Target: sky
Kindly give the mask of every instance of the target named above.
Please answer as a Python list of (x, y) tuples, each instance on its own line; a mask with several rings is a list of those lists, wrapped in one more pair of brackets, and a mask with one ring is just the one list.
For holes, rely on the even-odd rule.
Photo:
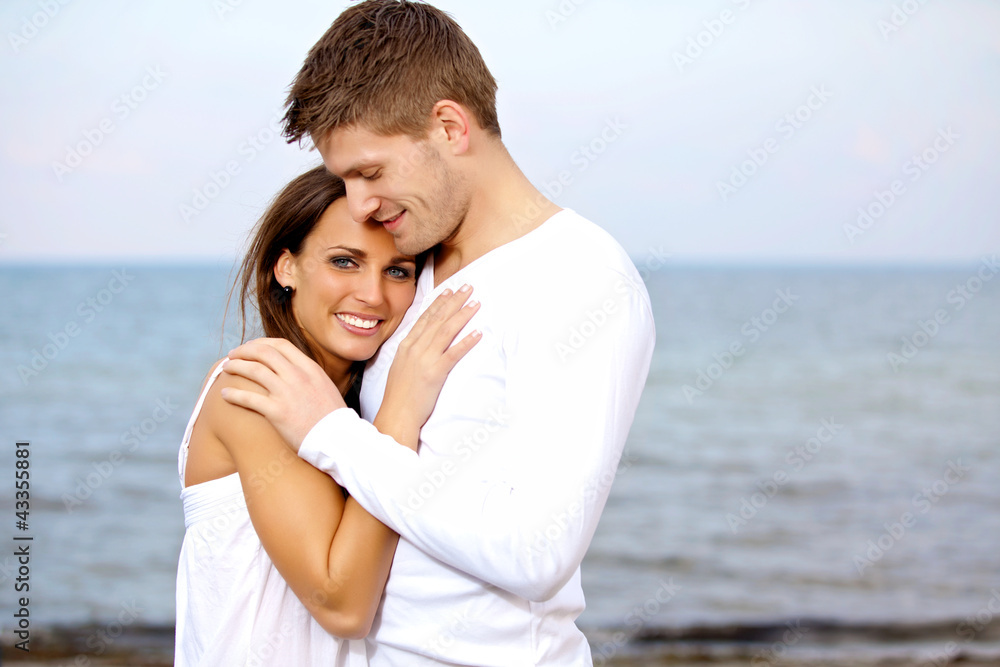
[[(509, 0), (503, 3), (445, 0), (435, 3), (458, 21), (477, 44), (499, 83), (498, 106), (505, 144), (527, 176), (555, 202), (585, 215), (612, 233), (634, 257), (664, 257), (680, 263), (973, 263), (1000, 250), (1000, 4), (990, 0), (810, 0)], [(230, 261), (242, 252), (248, 231), (284, 182), (320, 161), (317, 153), (282, 140), (278, 123), (288, 86), (309, 49), (348, 2), (201, 0), (155, 1), (5, 0), (0, 8), (0, 128), (0, 263)]]

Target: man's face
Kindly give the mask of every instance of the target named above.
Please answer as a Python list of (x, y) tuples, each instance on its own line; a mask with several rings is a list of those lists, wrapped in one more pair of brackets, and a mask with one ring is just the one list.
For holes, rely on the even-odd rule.
[(358, 126), (334, 129), (317, 147), (328, 170), (345, 180), (349, 210), (353, 218), (360, 222), (370, 219), (380, 222), (393, 236), (397, 249), (402, 253), (415, 255), (451, 238), (456, 232), (468, 210), (469, 195), (459, 174), (447, 164), (432, 136), (418, 141), (404, 135), (382, 136)]

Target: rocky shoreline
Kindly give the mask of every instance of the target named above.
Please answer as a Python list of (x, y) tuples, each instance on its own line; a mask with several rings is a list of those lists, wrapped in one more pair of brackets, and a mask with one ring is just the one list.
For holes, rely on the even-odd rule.
[[(965, 667), (986, 667), (1000, 665), (1000, 644), (997, 625), (990, 625), (976, 641), (949, 649), (944, 637), (937, 636), (932, 627), (909, 628), (911, 632), (873, 635), (863, 629), (840, 626), (822, 627), (813, 622), (808, 639), (783, 645), (778, 628), (769, 626), (723, 628), (649, 631), (626, 637), (623, 633), (606, 630), (589, 632), (596, 667), (745, 667), (749, 665), (775, 667), (940, 667), (953, 664)], [(2, 647), (3, 664), (9, 667), (24, 665), (47, 665), (53, 667), (170, 667), (173, 663), (174, 628), (170, 626), (130, 626), (111, 634), (106, 626), (84, 625), (32, 630), (28, 653), (15, 648), (10, 638), (5, 638)]]

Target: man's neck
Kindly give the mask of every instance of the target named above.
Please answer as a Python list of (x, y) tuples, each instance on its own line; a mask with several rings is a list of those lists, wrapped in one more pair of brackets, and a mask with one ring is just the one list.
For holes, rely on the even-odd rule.
[(474, 174), (477, 179), (469, 209), (456, 233), (435, 249), (434, 280), (436, 286), (487, 253), (528, 233), (536, 228), (562, 209), (548, 199), (531, 184), (506, 152), (502, 149), (490, 160), (484, 162), (480, 173)]

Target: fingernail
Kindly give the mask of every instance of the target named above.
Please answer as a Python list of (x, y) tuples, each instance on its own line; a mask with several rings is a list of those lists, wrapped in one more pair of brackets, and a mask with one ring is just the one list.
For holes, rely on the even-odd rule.
[(466, 293), (471, 291), (471, 286), (467, 284), (466, 284), (461, 287), (459, 291), (463, 293)]
[(472, 300), (467, 303), (467, 306), (473, 308), (479, 305), (479, 302), (476, 300)]
[(475, 338), (480, 338), (482, 337), (482, 333), (480, 330), (476, 330), (472, 332), (472, 336)]
[(452, 294), (452, 290), (450, 289), (445, 289), (442, 293), (443, 296), (449, 296)]

